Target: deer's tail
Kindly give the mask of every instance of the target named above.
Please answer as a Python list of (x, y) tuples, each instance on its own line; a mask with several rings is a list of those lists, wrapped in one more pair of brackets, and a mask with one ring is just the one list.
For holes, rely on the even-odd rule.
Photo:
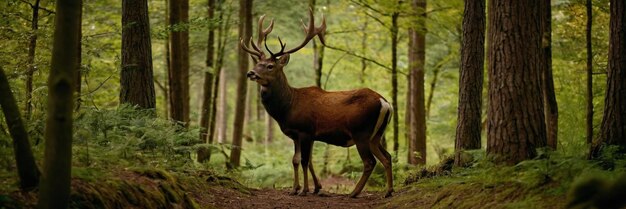
[(381, 98), (380, 99), (381, 107), (379, 115), (370, 139), (370, 141), (376, 138), (377, 136), (380, 137), (383, 135), (386, 128), (393, 114), (394, 109), (393, 108), (385, 99)]

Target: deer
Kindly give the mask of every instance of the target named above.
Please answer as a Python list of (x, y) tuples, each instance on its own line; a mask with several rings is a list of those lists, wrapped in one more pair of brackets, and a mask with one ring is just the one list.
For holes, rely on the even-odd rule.
[[(280, 51), (273, 53), (267, 45), (267, 37), (273, 28), (274, 20), (272, 20), (267, 28), (263, 29), (264, 15), (260, 16), (258, 23), (258, 37), (255, 44), (249, 37), (250, 48), (245, 44), (244, 39), (240, 37), (240, 46), (245, 52), (249, 53), (255, 63), (254, 67), (246, 73), (247, 78), (260, 85), (260, 92), (262, 103), (266, 111), (279, 125), (281, 132), (293, 140), (295, 150), (292, 160), (294, 181), (291, 195), (306, 196), (309, 191), (307, 167), (310, 171), (314, 185), (314, 194), (319, 194), (322, 187), (315, 173), (311, 160), (313, 143), (319, 141), (342, 147), (350, 147), (356, 145), (359, 155), (363, 163), (363, 172), (353, 191), (348, 196), (353, 198), (357, 197), (363, 189), (375, 166), (377, 158), (384, 166), (386, 179), (386, 191), (384, 198), (390, 197), (393, 192), (392, 159), (381, 143), (385, 130), (394, 110), (388, 101), (376, 92), (368, 88), (345, 91), (326, 91), (316, 86), (300, 88), (291, 87), (284, 72), (284, 68), (288, 64), (290, 55), (306, 46), (317, 35), (321, 43), (325, 45), (324, 37), (326, 26), (326, 19), (322, 15), (322, 24), (315, 28), (313, 11), (309, 8), (309, 22), (307, 26), (301, 21), (306, 36), (301, 44), (289, 50), (285, 50), (286, 44), (278, 37), (280, 45)], [(298, 165), (302, 165), (303, 177), (303, 184), (302, 191), (299, 182)], [(260, 47), (263, 42), (269, 57)]]

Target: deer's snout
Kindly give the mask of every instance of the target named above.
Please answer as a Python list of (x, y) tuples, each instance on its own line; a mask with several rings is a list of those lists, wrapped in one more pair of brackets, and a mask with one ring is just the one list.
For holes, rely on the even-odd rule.
[(253, 71), (248, 71), (246, 75), (247, 77), (248, 78), (252, 80), (255, 80), (259, 78), (259, 77), (257, 73)]

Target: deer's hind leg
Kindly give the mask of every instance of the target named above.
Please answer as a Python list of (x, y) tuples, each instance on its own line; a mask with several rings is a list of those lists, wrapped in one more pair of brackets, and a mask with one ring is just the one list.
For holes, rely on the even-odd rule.
[(386, 194), (384, 196), (385, 198), (390, 197), (393, 191), (393, 182), (392, 165), (392, 161), (391, 156), (383, 147), (378, 140), (374, 140), (370, 142), (370, 149), (376, 158), (383, 164), (385, 171), (386, 180), (387, 188)]
[(370, 176), (376, 164), (376, 160), (372, 154), (369, 144), (366, 142), (364, 143), (358, 143), (356, 144), (358, 152), (363, 162), (364, 167), (363, 169), (363, 173), (356, 186), (352, 193), (348, 196), (354, 198), (361, 192)]

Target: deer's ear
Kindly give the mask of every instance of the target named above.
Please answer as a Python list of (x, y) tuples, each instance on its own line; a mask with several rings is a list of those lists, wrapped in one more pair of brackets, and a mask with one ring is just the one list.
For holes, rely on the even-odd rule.
[(283, 66), (288, 64), (289, 60), (289, 54), (284, 54), (286, 55), (282, 55), (277, 62), (279, 64)]

